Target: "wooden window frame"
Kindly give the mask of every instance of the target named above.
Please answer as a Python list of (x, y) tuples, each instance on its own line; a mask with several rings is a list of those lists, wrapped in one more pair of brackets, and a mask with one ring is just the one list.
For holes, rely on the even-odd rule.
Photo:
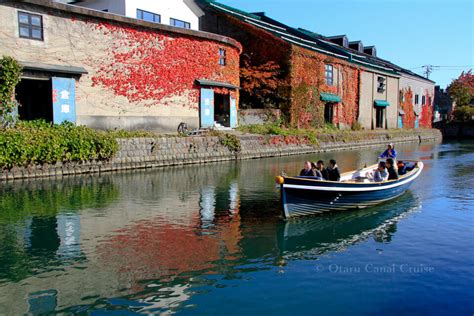
[[(21, 38), (35, 40), (40, 41), (44, 41), (44, 26), (43, 19), (42, 15), (36, 14), (31, 13), (23, 11), (18, 11), (18, 27), (19, 37)], [(38, 17), (40, 20), (40, 24), (39, 26), (35, 25), (32, 24), (32, 17)], [(21, 14), (22, 15), (26, 15), (28, 18), (28, 23), (22, 23), (20, 19)], [(41, 34), (41, 37), (39, 38), (33, 36), (33, 30), (39, 30)], [(27, 28), (28, 30), (28, 36), (22, 35), (21, 32), (22, 28)]]
[(334, 84), (334, 69), (333, 65), (329, 64), (325, 64), (325, 76), (326, 84), (329, 86), (333, 86)]
[(219, 65), (224, 66), (226, 66), (226, 50), (223, 48), (219, 48)]

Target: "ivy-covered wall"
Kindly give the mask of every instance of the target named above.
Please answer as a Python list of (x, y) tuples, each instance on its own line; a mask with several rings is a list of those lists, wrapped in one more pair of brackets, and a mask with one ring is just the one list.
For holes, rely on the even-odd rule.
[[(292, 95), (290, 113), (290, 121), (292, 126), (301, 127), (320, 127), (324, 125), (324, 103), (320, 99), (320, 93), (325, 92), (335, 94), (341, 97), (342, 101), (334, 106), (334, 112), (333, 123), (341, 127), (349, 127), (357, 120), (358, 109), (359, 69), (356, 67), (340, 59), (318, 53), (294, 45), (292, 46), (291, 67), (291, 89)], [(325, 75), (325, 64), (333, 65), (334, 83), (330, 86), (326, 84)]]
[[(191, 127), (199, 127), (199, 105), (200, 87), (196, 84), (195, 79), (212, 80), (239, 86), (239, 55), (242, 48), (237, 41), (217, 35), (168, 27), (158, 24), (140, 22), (136, 20), (71, 6), (45, 2), (45, 7), (16, 2), (0, 4), (0, 19), (2, 23), (2, 31), (0, 35), (0, 55), (9, 55), (22, 62), (60, 66), (73, 66), (85, 68), (88, 73), (76, 78), (76, 105), (77, 123), (100, 128), (146, 128), (161, 131), (175, 131), (179, 123), (184, 121)], [(44, 41), (18, 38), (18, 9), (42, 15), (44, 28)], [(219, 65), (219, 49), (226, 49), (226, 66)], [(238, 100), (238, 91), (232, 93)], [(217, 88), (218, 92), (227, 92)]]
[(228, 15), (217, 13), (207, 8), (203, 8), (206, 13), (201, 19), (201, 28), (206, 31), (230, 37), (241, 43), (242, 47), (242, 52), (240, 60), (241, 106), (245, 108), (277, 108), (288, 109), (290, 96), (289, 91), (289, 78), (291, 51), (291, 45), (283, 40), (275, 36), (268, 32), (236, 18)]
[[(400, 79), (400, 96), (404, 95), (400, 102), (400, 106), (406, 114), (403, 117), (403, 128), (415, 128), (416, 114), (418, 114), (418, 128), (431, 128), (432, 124), (434, 107), (433, 105), (434, 97), (434, 83), (417, 78), (406, 76), (402, 76)], [(415, 103), (415, 95), (418, 95), (418, 104)], [(424, 99), (424, 105), (423, 102), (423, 97)]]
[(405, 88), (400, 91), (401, 96), (400, 103), (400, 108), (406, 113), (402, 116), (403, 128), (410, 128), (408, 129), (414, 128), (415, 124), (415, 120), (416, 118), (413, 106), (413, 92), (410, 87), (406, 88)]

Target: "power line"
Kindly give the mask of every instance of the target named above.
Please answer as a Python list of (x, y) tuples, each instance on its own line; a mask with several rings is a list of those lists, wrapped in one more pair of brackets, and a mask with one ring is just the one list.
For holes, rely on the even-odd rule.
[(441, 70), (458, 70), (465, 69), (470, 67), (474, 67), (473, 65), (453, 66), (449, 66), (431, 65), (425, 65), (418, 67), (410, 69), (412, 70), (421, 68), (425, 69), (423, 71), (423, 73), (428, 80), (430, 75), (433, 71), (434, 70), (438, 71)]

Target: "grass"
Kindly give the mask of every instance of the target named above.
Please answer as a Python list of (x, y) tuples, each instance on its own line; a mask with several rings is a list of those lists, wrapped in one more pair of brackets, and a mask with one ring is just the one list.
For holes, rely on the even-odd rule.
[(321, 140), (322, 142), (331, 141), (341, 141), (346, 142), (365, 139), (371, 139), (382, 133), (386, 135), (390, 139), (405, 134), (414, 132), (411, 130), (392, 129), (380, 131), (366, 130), (340, 130), (332, 124), (327, 124), (324, 128), (314, 129), (304, 129), (292, 128), (276, 125), (278, 124), (265, 124), (263, 125), (247, 125), (238, 127), (238, 130), (244, 133), (247, 133), (263, 135), (274, 135), (287, 137), (288, 136), (302, 137), (308, 139), (311, 144), (318, 144)]

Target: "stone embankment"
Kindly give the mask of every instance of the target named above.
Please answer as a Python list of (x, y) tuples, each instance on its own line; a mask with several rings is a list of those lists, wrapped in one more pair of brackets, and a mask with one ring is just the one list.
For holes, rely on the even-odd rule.
[(442, 134), (436, 129), (431, 130), (399, 131), (395, 133), (371, 132), (349, 134), (321, 135), (317, 144), (311, 143), (308, 139), (291, 136), (249, 135), (239, 135), (240, 150), (236, 151), (217, 136), (175, 137), (142, 138), (118, 139), (120, 149), (114, 158), (108, 161), (92, 161), (35, 165), (24, 167), (16, 167), (0, 172), (0, 181), (46, 177), (60, 177), (72, 175), (98, 173), (138, 169), (153, 168), (190, 164), (200, 164), (213, 162), (305, 154), (358, 148), (385, 145), (389, 142), (396, 143), (442, 141)]

